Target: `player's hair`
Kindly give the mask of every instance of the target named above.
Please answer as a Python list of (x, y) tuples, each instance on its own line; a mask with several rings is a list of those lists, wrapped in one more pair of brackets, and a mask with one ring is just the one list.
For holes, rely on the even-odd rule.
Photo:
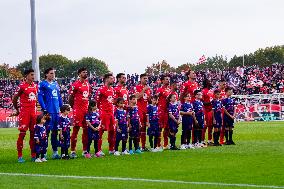
[(135, 96), (137, 95), (130, 95), (129, 99), (131, 100), (137, 97)]
[(185, 94), (183, 98), (185, 99), (188, 95), (190, 98), (190, 94), (188, 92), (186, 95)]
[(169, 75), (163, 74), (160, 76), (160, 80), (163, 81), (164, 81), (166, 77), (169, 77)]
[(120, 77), (126, 74), (124, 73), (118, 73), (116, 76), (117, 81), (119, 78), (122, 78)]
[(89, 106), (93, 107), (97, 105), (97, 102), (92, 100), (89, 102)]
[(104, 75), (103, 79), (104, 83), (106, 79), (114, 75), (112, 73), (108, 73)]
[(119, 96), (116, 100), (116, 105), (117, 105), (122, 102), (123, 103), (124, 103), (124, 99), (120, 97)]
[(194, 71), (190, 69), (184, 74), (188, 77), (189, 76), (191, 71)]
[(154, 98), (157, 102), (158, 100), (158, 96), (156, 95), (152, 95), (151, 97), (150, 95), (150, 99), (149, 103), (152, 103), (152, 101)]
[(46, 78), (46, 73), (47, 74), (52, 70), (54, 70), (54, 68), (50, 67), (48, 68), (44, 71), (44, 75), (45, 75), (44, 77)]
[(217, 94), (222, 92), (218, 89), (216, 89), (215, 91), (214, 89), (214, 94)]
[(70, 105), (66, 104), (62, 105), (60, 108), (60, 112), (63, 113), (66, 111), (70, 111)]
[(173, 93), (171, 93), (167, 98), (167, 102), (169, 103), (171, 98), (172, 98), (172, 96), (176, 95)]
[(234, 90), (230, 87), (226, 87), (225, 90), (225, 92), (227, 92), (231, 90)]
[(144, 73), (140, 75), (140, 79), (144, 77), (148, 77), (149, 76), (145, 73)]
[(195, 90), (194, 92), (194, 96), (195, 96), (200, 92), (202, 91), (200, 90)]
[(87, 68), (83, 67), (77, 70), (79, 71), (77, 72), (78, 74), (78, 76), (81, 72), (86, 71), (87, 71)]
[(90, 101), (89, 102), (88, 110), (89, 112), (93, 110), (91, 109), (97, 105), (97, 102), (92, 100)]
[(44, 116), (43, 114), (39, 114), (38, 116), (37, 114), (36, 120), (36, 124), (40, 124), (42, 119)]
[(158, 100), (158, 96), (156, 95), (154, 95), (150, 97), (151, 101), (153, 99)]
[(26, 76), (31, 73), (34, 72), (34, 69), (30, 68), (24, 71), (24, 76)]
[(209, 79), (205, 78), (203, 81), (203, 88), (208, 88), (208, 89), (212, 87), (212, 84), (211, 84)]
[(172, 96), (176, 95), (173, 93), (171, 93), (167, 98), (167, 108), (169, 106)]

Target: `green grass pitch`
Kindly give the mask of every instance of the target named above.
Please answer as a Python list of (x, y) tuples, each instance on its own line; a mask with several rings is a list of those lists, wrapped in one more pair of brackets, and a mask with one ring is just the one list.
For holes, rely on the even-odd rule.
[[(54, 160), (48, 159), (48, 162), (37, 164), (29, 161), (29, 153), (28, 140), (29, 136), (26, 136), (24, 150), (24, 157), (27, 161), (22, 164), (17, 163), (16, 141), (18, 133), (17, 128), (0, 129), (0, 188), (38, 188), (42, 189), (47, 188), (126, 188), (159, 188), (163, 189), (172, 188), (204, 188), (208, 189), (227, 188), (284, 188), (284, 122), (244, 122), (236, 124), (234, 135), (234, 139), (237, 145), (233, 146), (211, 147), (201, 149), (178, 151), (166, 151), (158, 153), (146, 152), (140, 155), (123, 156), (117, 157), (107, 155), (106, 157), (102, 158), (85, 159), (81, 157), (73, 160)], [(18, 173), (51, 175), (74, 176), (89, 176), (82, 178), (72, 177), (46, 176), (42, 177), (34, 176), (7, 175), (2, 173)], [(146, 179), (144, 180), (112, 180), (117, 177), (121, 178)], [(81, 143), (78, 139), (78, 154), (81, 154)], [(104, 151), (107, 152), (107, 141), (105, 138), (104, 143)], [(176, 142), (180, 145), (180, 133)], [(49, 147), (49, 155), (52, 153)], [(235, 185), (223, 185), (225, 184), (237, 184)]]

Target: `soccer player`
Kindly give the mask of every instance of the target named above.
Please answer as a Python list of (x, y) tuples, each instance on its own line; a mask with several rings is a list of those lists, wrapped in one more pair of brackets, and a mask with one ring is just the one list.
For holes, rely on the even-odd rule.
[(128, 105), (128, 101), (129, 95), (128, 89), (125, 86), (127, 81), (126, 77), (124, 73), (118, 73), (116, 77), (117, 81), (117, 85), (115, 88), (114, 86), (115, 98), (119, 98), (120, 97), (124, 99), (125, 107), (129, 106)]
[[(169, 87), (170, 83), (170, 77), (166, 76), (167, 75), (163, 75), (160, 77), (161, 83), (162, 81), (162, 85), (156, 92), (157, 97), (158, 95), (158, 107), (159, 113), (158, 111), (159, 120), (159, 124), (161, 131), (161, 133), (163, 129), (163, 133), (164, 145), (163, 144), (164, 149), (167, 149), (168, 147), (168, 137), (169, 133), (168, 116), (167, 98), (171, 93), (171, 88)], [(161, 136), (159, 136), (158, 145), (159, 148), (161, 145)]]
[(100, 131), (99, 147), (99, 151), (101, 155), (104, 155), (101, 148), (102, 144), (102, 138), (104, 131), (108, 131), (109, 155), (110, 154), (114, 154), (115, 140), (115, 128), (114, 107), (114, 96), (115, 98), (114, 90), (112, 86), (114, 82), (114, 78), (112, 73), (109, 73), (104, 75), (103, 82), (104, 80), (104, 85), (98, 89), (96, 99), (97, 99), (98, 107), (100, 111), (102, 129)]
[(178, 100), (179, 98), (179, 96), (177, 90), (178, 92), (178, 84), (176, 82), (172, 82), (171, 85), (171, 94), (177, 95), (176, 96)]
[(214, 94), (213, 93), (212, 86), (211, 82), (207, 79), (206, 78), (203, 82), (203, 91), (202, 89), (203, 97), (204, 110), (205, 116), (205, 120), (206, 124), (202, 132), (202, 141), (205, 145), (205, 136), (207, 128), (208, 128), (208, 145), (212, 145), (213, 144), (212, 139), (213, 121), (213, 117), (212, 102)]
[(212, 102), (213, 116), (213, 123), (214, 131), (213, 136), (214, 142), (214, 146), (220, 146), (221, 144), (219, 142), (220, 133), (223, 122), (222, 113), (222, 101), (220, 100), (221, 94), (219, 93), (221, 93), (219, 89), (216, 89), (214, 92), (214, 98)]
[(226, 145), (235, 145), (235, 144), (232, 137), (233, 133), (234, 123), (236, 113), (235, 102), (233, 98), (231, 98), (233, 92), (232, 88), (228, 87), (225, 90), (226, 94), (226, 98), (222, 100), (222, 104), (224, 108), (224, 121), (225, 131)]
[[(221, 100), (225, 98), (226, 98), (225, 87), (226, 89), (227, 84), (225, 80), (223, 79), (221, 79), (219, 83), (218, 90), (219, 88), (220, 92)], [(220, 135), (220, 144), (222, 145), (224, 144), (224, 140), (225, 128), (223, 123), (221, 128)], [(222, 108), (222, 117), (224, 117), (224, 111)]]
[(186, 94), (184, 102), (185, 101), (181, 106), (180, 115), (181, 113), (182, 119), (182, 130), (181, 141), (181, 145), (180, 149), (183, 150), (189, 148), (194, 148), (191, 144), (190, 139), (191, 141), (191, 134), (193, 123), (193, 115), (194, 117), (193, 107), (190, 101), (190, 94)]
[[(164, 150), (161, 148), (157, 148), (158, 144), (158, 139), (160, 135), (159, 119), (158, 114), (158, 107), (157, 105), (158, 101), (158, 97), (155, 95), (151, 97), (151, 105), (150, 103), (147, 107), (147, 122), (146, 124), (148, 128), (147, 130), (147, 134), (149, 137), (149, 141), (151, 149), (152, 152), (156, 152)], [(154, 139), (154, 144), (153, 141), (153, 137)]]
[(40, 115), (38, 115), (36, 119), (36, 124), (34, 127), (34, 135), (35, 145), (36, 157), (35, 162), (39, 163), (47, 161), (45, 157), (44, 157), (46, 153), (47, 149), (48, 142), (47, 135), (47, 131), (45, 125), (44, 125), (47, 120), (47, 116), (49, 117), (49, 115), (43, 116), (45, 115), (42, 114)]
[(226, 98), (226, 95), (225, 90), (227, 86), (227, 84), (225, 80), (223, 79), (222, 79), (219, 81), (218, 88), (220, 91), (220, 93), (221, 99)]
[(120, 153), (118, 150), (119, 144), (121, 140), (122, 142), (122, 155), (129, 155), (128, 150), (127, 152), (126, 147), (128, 136), (128, 130), (127, 115), (126, 111), (124, 108), (124, 99), (122, 98), (118, 98), (116, 104), (117, 102), (117, 110), (116, 108), (115, 112), (116, 126), (117, 124), (116, 131), (116, 138), (115, 151), (114, 155), (119, 157)]
[(169, 131), (170, 145), (171, 145), (170, 149), (173, 150), (179, 150), (176, 146), (176, 133), (178, 132), (178, 128), (180, 123), (180, 114), (179, 105), (177, 102), (177, 98), (174, 94), (170, 94), (168, 97), (168, 107), (169, 121)]
[(61, 115), (59, 119), (59, 127), (60, 135), (59, 133), (60, 138), (61, 154), (61, 158), (64, 159), (68, 160), (70, 158), (68, 150), (70, 146), (70, 132), (71, 122), (69, 117), (68, 116), (70, 112), (70, 106), (66, 104), (64, 105), (62, 105), (60, 109)]
[(188, 81), (186, 81), (181, 87), (180, 100), (183, 104), (184, 100), (184, 96), (187, 96), (185, 95), (190, 94), (191, 96), (191, 102), (193, 102), (195, 97), (194, 93), (195, 91), (200, 89), (199, 85), (196, 81), (196, 75), (194, 71), (193, 70), (189, 70), (186, 74), (186, 75), (188, 79)]
[[(22, 156), (23, 143), (24, 137), (25, 139), (26, 131), (29, 130), (30, 132), (30, 136), (29, 145), (30, 145), (32, 161), (36, 160), (36, 156), (34, 148), (34, 126), (36, 123), (36, 98), (38, 89), (37, 84), (34, 83), (34, 71), (33, 69), (29, 69), (24, 72), (25, 77), (24, 81), (20, 84), (18, 89), (13, 97), (13, 105), (16, 111), (13, 115), (17, 116), (18, 114), (19, 116), (19, 124), (18, 129), (20, 132), (17, 140), (18, 162), (21, 163), (25, 162), (25, 161)], [(20, 107), (18, 107), (18, 99), (20, 99)]]
[(93, 140), (94, 142), (94, 148), (95, 150), (94, 157), (99, 157), (103, 156), (99, 153), (98, 147), (98, 143), (100, 138), (99, 135), (99, 131), (101, 130), (101, 126), (100, 115), (97, 107), (97, 103), (94, 101), (90, 101), (88, 111), (89, 109), (89, 111), (86, 116), (86, 121), (88, 128), (88, 143), (87, 152), (85, 155), (86, 158), (91, 158), (90, 151), (90, 147), (92, 143)]
[[(129, 103), (129, 107), (127, 108), (128, 114), (129, 133), (129, 153), (132, 154), (135, 152), (135, 153), (140, 154), (141, 152), (139, 146), (139, 133), (141, 125), (139, 116), (138, 111), (139, 111), (137, 105), (137, 99), (135, 95), (131, 95), (129, 99), (130, 99)], [(134, 144), (135, 151), (132, 150), (132, 144)]]
[(83, 131), (82, 137), (83, 151), (83, 156), (87, 150), (88, 138), (88, 128), (86, 124), (85, 116), (88, 111), (89, 99), (91, 88), (89, 82), (87, 81), (88, 73), (86, 68), (79, 68), (78, 73), (79, 79), (72, 84), (69, 93), (70, 94), (69, 99), (69, 103), (70, 105), (73, 109), (73, 131), (71, 137), (71, 155), (70, 153), (71, 158), (76, 158), (77, 156), (76, 151), (77, 137), (80, 127), (82, 127)]
[(195, 96), (193, 103), (193, 109), (195, 113), (195, 117), (194, 134), (194, 143), (196, 147), (205, 147), (205, 145), (201, 143), (202, 139), (202, 131), (204, 127), (205, 123), (204, 116), (204, 106), (201, 100), (202, 100), (202, 92), (199, 90), (195, 90), (194, 94)]
[(148, 102), (150, 99), (152, 92), (149, 86), (148, 85), (148, 75), (146, 74), (141, 74), (140, 77), (140, 84), (137, 85), (134, 90), (135, 90), (135, 94), (138, 100), (137, 99), (137, 103), (139, 111), (139, 115), (141, 123), (140, 136), (141, 141), (142, 151), (146, 151), (148, 150), (146, 147), (146, 129), (147, 115), (146, 117), (147, 112), (147, 108)]
[(55, 159), (60, 159), (60, 155), (58, 153), (57, 148), (59, 143), (58, 138), (58, 125), (60, 108), (62, 105), (62, 100), (60, 91), (60, 87), (56, 81), (54, 81), (55, 77), (55, 71), (53, 68), (49, 68), (44, 71), (45, 76), (45, 80), (39, 83), (38, 100), (42, 110), (44, 114), (49, 114), (51, 119), (50, 120), (46, 122), (47, 132), (49, 136), (49, 131), (51, 131), (51, 143), (53, 151), (53, 155), (52, 158)]
[[(194, 93), (195, 91), (200, 89), (199, 85), (196, 81), (196, 75), (194, 71), (192, 70), (188, 70), (186, 73), (186, 75), (188, 79), (188, 81), (184, 82), (182, 86), (181, 85), (180, 96), (180, 100), (182, 104), (184, 101), (184, 96), (187, 96), (185, 95), (190, 94), (190, 101), (193, 102), (195, 97)], [(193, 126), (192, 133), (192, 143), (194, 140), (194, 130), (195, 128)]]

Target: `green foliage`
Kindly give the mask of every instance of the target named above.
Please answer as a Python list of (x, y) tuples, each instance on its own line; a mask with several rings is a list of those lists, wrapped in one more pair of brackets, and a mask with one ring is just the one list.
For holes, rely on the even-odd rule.
[(1, 79), (8, 78), (9, 74), (8, 73), (8, 65), (7, 64), (3, 64), (3, 66), (1, 63), (0, 68), (0, 77)]
[(9, 64), (4, 64), (6, 63), (0, 65), (0, 79), (21, 79), (23, 77), (20, 71), (17, 69), (13, 67), (9, 67)]
[(181, 73), (182, 71), (186, 71), (193, 67), (194, 67), (194, 65), (189, 63), (185, 63), (187, 64), (183, 64), (179, 66), (175, 69), (177, 73)]
[(82, 67), (86, 67), (90, 74), (94, 75), (101, 76), (105, 74), (110, 72), (110, 69), (109, 71), (108, 67), (105, 62), (102, 61), (92, 57), (83, 57), (83, 58), (76, 62), (74, 62), (75, 67), (77, 68), (76, 70)]
[[(78, 61), (73, 61), (61, 55), (57, 55), (57, 54), (52, 55), (48, 54), (49, 55), (44, 55), (39, 57), (39, 63), (41, 75), (41, 78), (44, 78), (44, 70), (50, 67), (52, 67), (56, 69), (56, 77), (61, 78), (72, 77), (76, 77), (77, 75), (77, 70), (82, 67), (86, 67), (88, 71), (92, 74), (96, 73), (96, 75), (100, 76), (108, 72), (109, 72), (108, 66), (102, 61), (92, 57), (85, 57)], [(19, 64), (16, 69), (18, 69), (23, 73), (25, 69), (33, 67), (32, 66), (32, 61), (30, 60)]]
[(162, 62), (154, 63), (152, 65), (147, 67), (145, 71), (145, 73), (149, 74), (152, 75), (150, 74), (154, 74), (156, 75), (160, 73), (160, 70), (162, 74), (163, 73), (171, 72), (175, 71), (175, 68), (171, 67), (172, 66), (165, 61), (167, 60), (162, 60)]
[[(66, 66), (71, 64), (73, 62), (64, 56), (55, 54), (53, 55), (47, 54), (49, 55), (44, 55), (39, 57), (39, 62), (41, 78), (44, 78), (44, 70), (51, 67), (55, 68), (56, 72), (56, 77), (61, 78), (61, 77), (65, 77), (65, 70)], [(17, 69), (18, 69), (23, 73), (25, 69), (33, 67), (32, 66), (32, 61), (30, 60), (19, 64), (17, 67)]]
[(227, 68), (228, 66), (227, 57), (223, 57), (222, 55), (215, 55), (215, 57), (208, 57), (206, 61), (207, 62), (205, 62), (201, 64), (196, 65), (192, 68), (195, 70), (199, 70), (212, 69), (222, 69), (220, 70)]
[[(284, 62), (284, 46), (272, 46), (274, 47), (261, 48), (254, 52), (255, 53), (245, 54), (244, 56), (245, 66), (259, 65), (261, 67), (269, 66), (273, 64), (274, 63), (278, 63), (283, 64)], [(229, 63), (230, 67), (235, 67), (244, 65), (243, 64), (243, 56), (237, 56), (235, 55), (230, 61)]]
[[(184, 64), (181, 65), (176, 68), (172, 68), (167, 62), (162, 68), (162, 71), (166, 70), (169, 71), (175, 71), (179, 73), (183, 70), (188, 70), (189, 68), (195, 70), (200, 71), (198, 70), (212, 69), (216, 69), (223, 70), (229, 68), (235, 68), (239, 66), (243, 66), (243, 56), (239, 56), (235, 55), (228, 62), (227, 57), (220, 55), (216, 55), (212, 57), (208, 57), (206, 61), (204, 63), (196, 65), (197, 64), (192, 64), (188, 63)], [(259, 65), (260, 67), (269, 66), (274, 63), (277, 63), (284, 64), (284, 46), (274, 46), (272, 47), (268, 47), (263, 49), (261, 48), (259, 49), (253, 53), (247, 54), (244, 55), (244, 62), (245, 66)], [(159, 74), (159, 63), (146, 67), (146, 72), (149, 73)]]

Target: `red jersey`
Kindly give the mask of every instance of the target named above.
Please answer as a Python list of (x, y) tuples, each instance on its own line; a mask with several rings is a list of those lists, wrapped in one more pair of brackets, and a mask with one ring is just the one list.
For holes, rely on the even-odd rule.
[(212, 102), (214, 95), (214, 93), (211, 89), (205, 88), (202, 90), (203, 96), (204, 107), (206, 111), (210, 111), (212, 110), (212, 106), (211, 102)]
[(37, 97), (36, 99), (38, 88), (37, 84), (34, 83), (30, 84), (26, 82), (22, 82), (19, 86), (19, 87), (15, 94), (18, 94), (20, 98), (20, 108), (34, 108), (36, 107)]
[[(194, 96), (194, 92), (195, 90), (199, 90), (200, 88), (199, 89), (199, 85), (198, 83), (194, 81), (195, 82), (192, 82), (188, 80), (188, 81), (183, 84), (181, 88), (181, 94), (183, 93), (192, 95), (191, 96), (191, 101), (192, 103), (195, 99)], [(181, 99), (181, 102), (184, 102), (184, 99)]]
[(115, 97), (116, 98), (120, 97), (124, 99), (124, 104), (127, 105), (128, 105), (129, 93), (126, 87), (125, 86), (117, 85), (118, 86), (114, 87)]
[(72, 84), (69, 93), (70, 94), (74, 95), (74, 104), (73, 109), (78, 109), (83, 111), (87, 111), (88, 110), (89, 100), (90, 93), (91, 89), (89, 82), (85, 80), (86, 81), (82, 82), (79, 80), (78, 80), (73, 83)]
[[(142, 97), (137, 100), (137, 105), (139, 109), (139, 111), (143, 112), (143, 113), (147, 112), (147, 106), (151, 96), (151, 89), (147, 89), (144, 93)], [(144, 86), (140, 84), (139, 84), (134, 88), (135, 94), (136, 94), (141, 92), (145, 86)]]
[(98, 89), (96, 98), (97, 100), (98, 106), (101, 112), (107, 114), (113, 114), (114, 112), (114, 104), (113, 106), (115, 95), (113, 87), (109, 87), (109, 88), (105, 85)]
[(161, 111), (167, 111), (167, 98), (171, 93), (171, 89), (167, 86), (164, 86), (160, 87), (158, 90), (157, 88), (156, 95), (158, 95), (158, 108), (159, 106), (158, 110)]

